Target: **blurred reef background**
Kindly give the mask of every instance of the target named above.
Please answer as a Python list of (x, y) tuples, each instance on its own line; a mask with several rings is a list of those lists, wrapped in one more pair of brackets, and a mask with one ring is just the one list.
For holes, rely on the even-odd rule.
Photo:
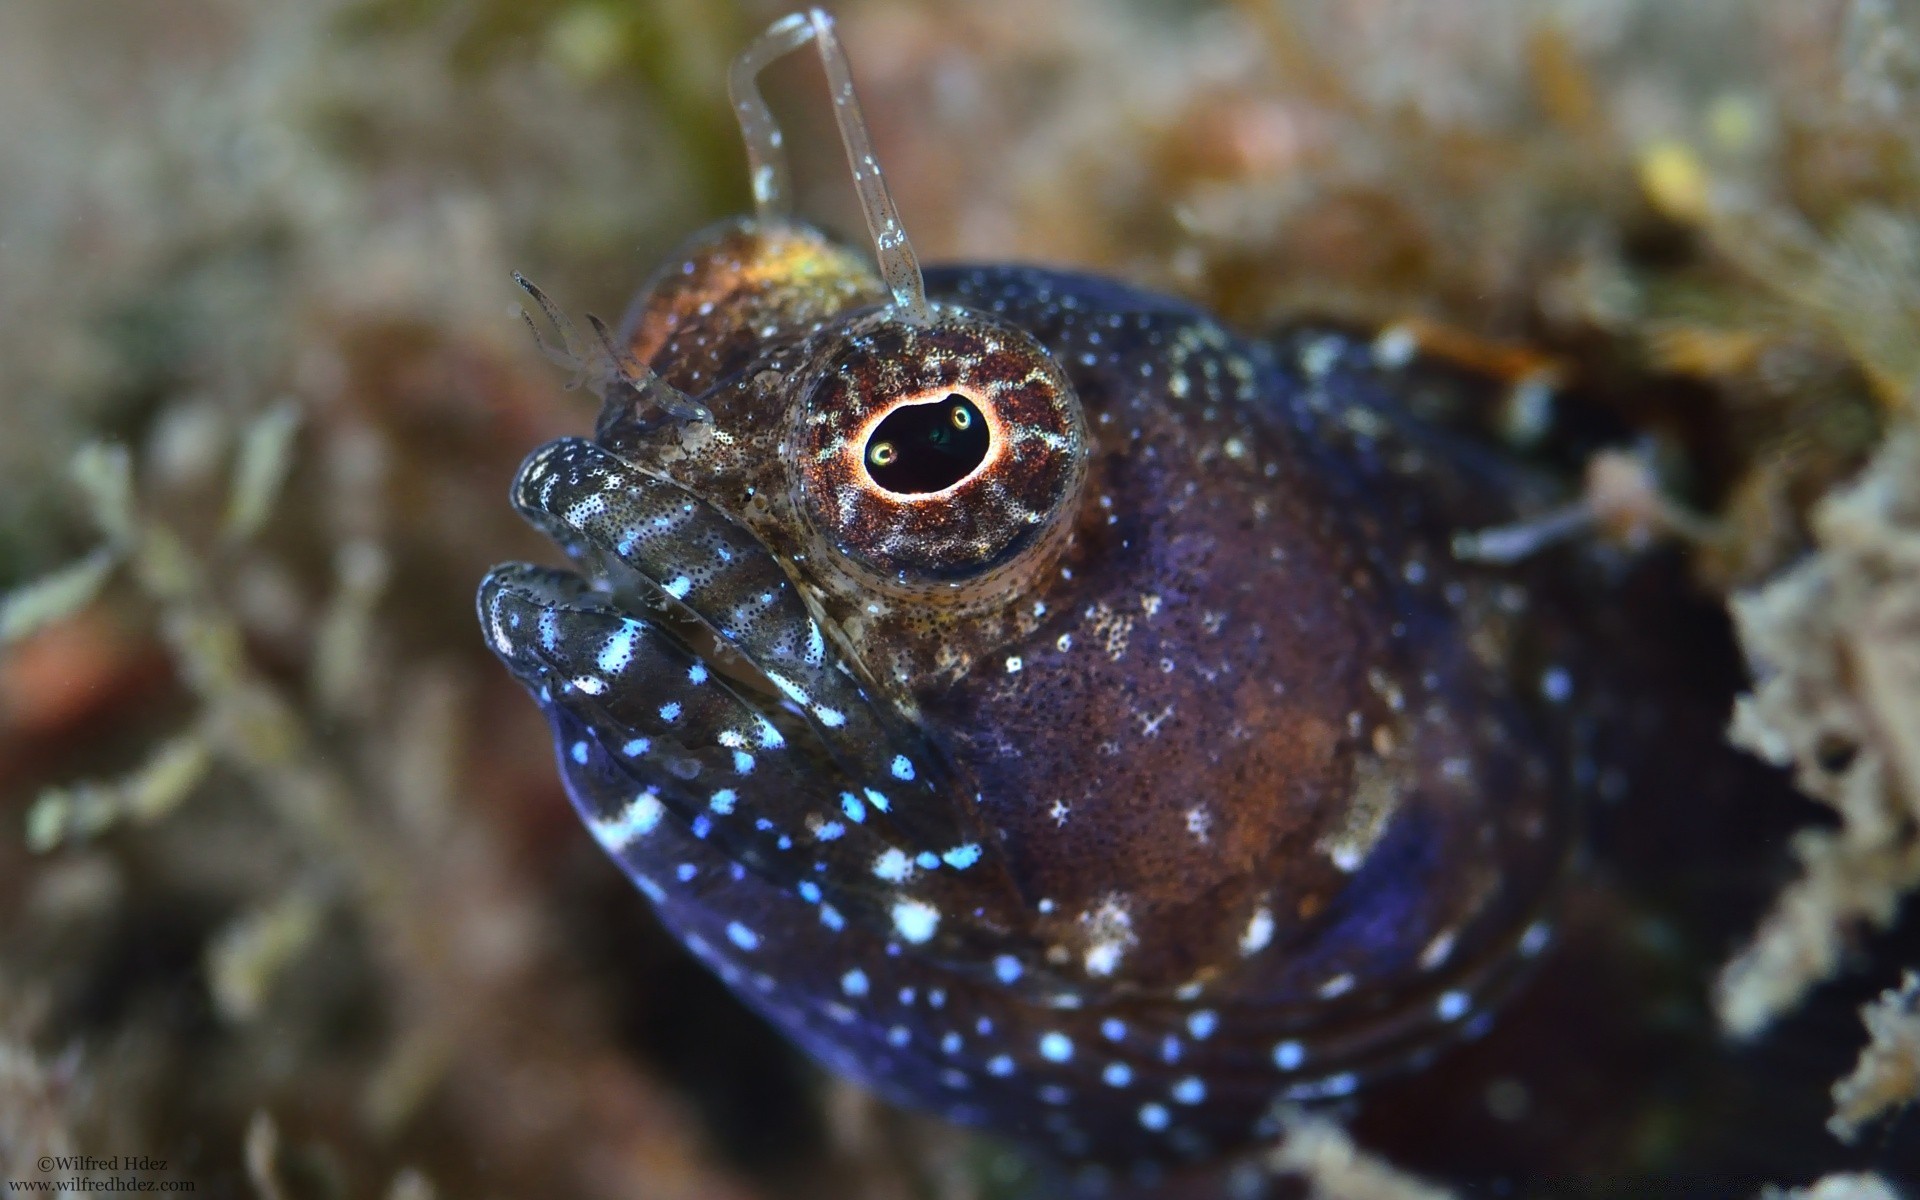
[[(749, 204), (743, 156), (724, 97), (726, 64), (784, 5), (633, 0), (9, 0), (0, 6), (0, 1178), (33, 1179), (41, 1155), (151, 1154), (204, 1197), (307, 1198), (983, 1198), (1050, 1194), (1046, 1175), (1013, 1152), (883, 1108), (804, 1064), (665, 937), (569, 811), (538, 714), (481, 645), (470, 598), (487, 565), (548, 552), (504, 501), (513, 466), (534, 444), (592, 421), (512, 316), (518, 268), (566, 304), (612, 315), (680, 238)], [(1506, 381), (1497, 437), (1530, 454), (1549, 413), (1621, 434), (1607, 458), (1558, 462), (1607, 536), (1682, 560), (1706, 618), (1702, 663), (1674, 663), (1721, 703), (1688, 752), (1729, 756), (1765, 796), (1656, 882), (1723, 871), (1766, 887), (1695, 927), (1665, 916), (1712, 887), (1588, 906), (1606, 955), (1581, 963), (1572, 937), (1512, 1026), (1367, 1111), (1306, 1117), (1266, 1168), (1328, 1198), (1482, 1195), (1919, 1196), (1920, 988), (1920, 941), (1897, 921), (1920, 870), (1920, 15), (1911, 0), (850, 0), (835, 9), (902, 214), (923, 259), (1027, 260), (1091, 268), (1199, 300), (1250, 332), (1307, 314), (1372, 326), (1401, 322)], [(804, 210), (833, 229), (859, 230), (813, 65), (790, 63), (769, 80), (796, 152)], [(1649, 980), (1651, 1045), (1610, 1044), (1552, 1020), (1557, 997), (1609, 984), (1596, 961)], [(1662, 1047), (1712, 1045), (1780, 1068), (1767, 1108), (1690, 1082), (1697, 1061)], [(1595, 1074), (1582, 1109), (1527, 1073)], [(1251, 1195), (1244, 1172), (1205, 1194)]]

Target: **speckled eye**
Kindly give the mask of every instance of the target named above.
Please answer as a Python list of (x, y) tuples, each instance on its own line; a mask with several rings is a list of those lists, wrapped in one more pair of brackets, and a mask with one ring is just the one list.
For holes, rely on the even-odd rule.
[(824, 356), (796, 415), (795, 494), (816, 534), (866, 583), (898, 594), (968, 596), (1050, 559), (1068, 533), (1085, 473), (1087, 434), (1080, 404), (1060, 366), (1025, 333), (971, 312), (942, 309), (924, 326), (885, 311), (853, 324)]

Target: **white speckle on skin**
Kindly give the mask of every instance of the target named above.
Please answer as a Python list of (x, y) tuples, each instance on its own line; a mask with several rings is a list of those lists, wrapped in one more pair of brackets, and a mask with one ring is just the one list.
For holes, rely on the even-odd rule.
[(916, 900), (906, 899), (898, 902), (892, 907), (891, 914), (895, 929), (904, 939), (913, 944), (923, 944), (931, 938), (937, 929), (940, 919), (938, 912), (926, 903)]
[(971, 866), (981, 858), (981, 847), (975, 843), (966, 843), (945, 852), (941, 857), (952, 869), (961, 870)]
[(1127, 950), (1138, 942), (1132, 928), (1131, 915), (1127, 901), (1117, 892), (1103, 898), (1098, 908), (1082, 914), (1078, 922), (1086, 931), (1088, 941), (1083, 964), (1090, 975), (1109, 976), (1115, 972)]
[(1218, 1024), (1217, 1014), (1210, 1010), (1201, 1010), (1190, 1014), (1187, 1019), (1187, 1024), (1190, 1034), (1197, 1040), (1203, 1040), (1214, 1032)]
[(1324, 377), (1331, 369), (1339, 357), (1341, 343), (1336, 337), (1326, 336), (1315, 339), (1303, 348), (1299, 357), (1300, 366), (1309, 377), (1316, 380)]
[(1563, 704), (1572, 696), (1573, 686), (1571, 675), (1563, 667), (1551, 666), (1543, 672), (1540, 682), (1541, 695), (1550, 702), (1556, 704)]
[(1057, 1063), (1065, 1063), (1071, 1059), (1073, 1052), (1073, 1045), (1070, 1038), (1058, 1031), (1049, 1031), (1039, 1039), (1039, 1053), (1048, 1060)]
[(1171, 1090), (1172, 1097), (1176, 1102), (1186, 1105), (1200, 1104), (1205, 1098), (1206, 1092), (1204, 1084), (1198, 1077), (1188, 1076), (1178, 1081)]
[(1140, 716), (1143, 737), (1157, 737), (1161, 726), (1175, 713), (1175, 707), (1169, 703), (1159, 714), (1150, 717)]
[(986, 1064), (986, 1069), (989, 1074), (999, 1077), (1004, 1077), (1013, 1074), (1015, 1065), (1011, 1057), (1001, 1053), (989, 1059)]
[(1342, 973), (1327, 980), (1317, 991), (1318, 995), (1326, 999), (1332, 999), (1344, 994), (1354, 986), (1354, 977), (1348, 973)]
[(758, 948), (760, 941), (759, 936), (750, 929), (738, 922), (730, 922), (727, 927), (726, 932), (729, 939), (733, 944), (745, 951), (752, 951)]
[(1527, 927), (1518, 944), (1518, 950), (1523, 956), (1532, 957), (1537, 955), (1546, 947), (1551, 937), (1551, 929), (1545, 922), (1537, 922)]
[(1018, 959), (1011, 955), (1002, 955), (995, 958), (994, 963), (994, 969), (996, 977), (1001, 983), (1010, 985), (1019, 979), (1022, 973), (1022, 967)]
[(1007, 674), (1017, 674), (1021, 672), (1023, 668), (1023, 659), (1019, 656), (1008, 656), (1005, 662), (1005, 669)]
[(889, 848), (877, 857), (872, 868), (873, 874), (880, 879), (890, 882), (902, 882), (913, 872), (913, 865), (899, 848)]
[(1116, 1042), (1122, 1041), (1126, 1036), (1127, 1028), (1124, 1022), (1117, 1018), (1108, 1017), (1103, 1020), (1101, 1026), (1101, 1032), (1108, 1040)]
[(1435, 1013), (1441, 1020), (1450, 1022), (1457, 1020), (1466, 1014), (1470, 1007), (1469, 997), (1461, 991), (1449, 991), (1442, 994), (1435, 1003)]
[(910, 760), (903, 756), (895, 756), (891, 764), (891, 773), (895, 778), (905, 781), (912, 781), (915, 777), (915, 770)]
[(1271, 910), (1262, 906), (1253, 913), (1240, 939), (1240, 951), (1243, 956), (1250, 956), (1265, 948), (1271, 941), (1275, 926)]
[(1147, 1103), (1139, 1109), (1138, 1118), (1141, 1125), (1150, 1131), (1158, 1132), (1166, 1130), (1170, 1122), (1170, 1113), (1164, 1106), (1157, 1103)]
[(611, 851), (619, 851), (653, 830), (658, 824), (665, 810), (654, 791), (650, 790), (638, 796), (624, 807), (616, 818), (609, 820), (595, 820), (590, 823), (591, 830), (602, 846)]
[(1129, 1085), (1132, 1079), (1132, 1070), (1127, 1064), (1117, 1062), (1106, 1065), (1102, 1074), (1103, 1081), (1112, 1087), (1125, 1087)]
[(1276, 1044), (1272, 1054), (1272, 1059), (1276, 1067), (1284, 1071), (1297, 1070), (1305, 1061), (1304, 1047), (1298, 1041), (1286, 1040)]
[(857, 967), (848, 971), (841, 977), (840, 986), (843, 993), (851, 997), (865, 996), (869, 989), (869, 982), (866, 974)]
[(1407, 365), (1412, 359), (1417, 349), (1417, 340), (1413, 330), (1403, 325), (1395, 325), (1383, 330), (1375, 339), (1371, 347), (1371, 354), (1376, 365), (1386, 370), (1397, 370)]
[(1423, 949), (1418, 958), (1419, 965), (1424, 969), (1431, 970), (1443, 964), (1450, 955), (1456, 941), (1456, 931), (1447, 930), (1434, 937)]
[(637, 626), (627, 625), (610, 637), (597, 655), (596, 662), (601, 670), (609, 674), (616, 674), (625, 668), (632, 658), (637, 639)]

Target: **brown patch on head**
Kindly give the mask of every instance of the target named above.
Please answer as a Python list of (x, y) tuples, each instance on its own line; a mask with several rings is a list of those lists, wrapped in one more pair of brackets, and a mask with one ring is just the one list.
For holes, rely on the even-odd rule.
[(644, 287), (622, 324), (628, 348), (672, 385), (697, 395), (757, 355), (769, 339), (783, 333), (802, 332), (843, 312), (885, 301), (887, 294), (866, 258), (828, 241), (814, 229), (795, 224), (765, 225), (745, 220), (724, 224), (702, 233)]

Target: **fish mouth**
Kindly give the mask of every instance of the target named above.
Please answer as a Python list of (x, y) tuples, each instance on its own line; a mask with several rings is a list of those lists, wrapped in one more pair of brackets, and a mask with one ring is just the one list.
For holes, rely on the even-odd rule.
[[(976, 962), (1018, 924), (1022, 907), (997, 845), (966, 805), (955, 804), (946, 766), (924, 736), (874, 696), (842, 661), (774, 554), (738, 522), (676, 481), (636, 466), (591, 441), (569, 437), (530, 454), (515, 479), (511, 499), (523, 516), (567, 551), (576, 572), (518, 563), (496, 567), (481, 584), (478, 613), (492, 649), (568, 735), (560, 757), (577, 804), (590, 824), (637, 794), (653, 798), (688, 829), (765, 878), (843, 917), (957, 963)], [(619, 781), (618, 795), (600, 804), (609, 779)]]
[[(873, 707), (838, 664), (834, 652), (776, 559), (749, 531), (679, 483), (634, 465), (591, 441), (567, 437), (540, 447), (522, 465), (512, 486), (511, 501), (525, 519), (560, 546), (575, 565), (572, 573), (513, 563), (496, 569), (481, 586), (481, 614), (494, 649), (522, 681), (602, 697), (623, 689), (662, 690), (637, 656), (642, 642), (686, 672), (719, 678), (759, 723), (770, 722), (786, 736), (809, 728), (825, 733), (849, 728), (866, 738), (893, 732), (868, 729)], [(523, 613), (537, 622), (530, 645), (510, 623), (512, 613)], [(834, 738), (800, 738), (800, 744), (831, 751)], [(682, 741), (701, 732), (687, 724)]]

